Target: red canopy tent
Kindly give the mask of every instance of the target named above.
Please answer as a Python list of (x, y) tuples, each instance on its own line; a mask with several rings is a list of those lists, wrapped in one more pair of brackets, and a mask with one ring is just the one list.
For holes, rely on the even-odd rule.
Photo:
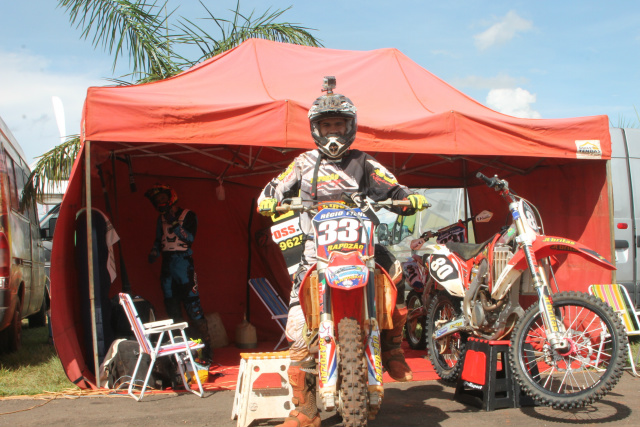
[[(472, 210), (490, 209), (498, 215), (508, 213), (500, 199), (474, 179), (476, 171), (508, 178), (514, 189), (537, 205), (543, 215), (547, 234), (576, 239), (611, 259), (612, 245), (606, 165), (611, 153), (607, 116), (560, 119), (520, 119), (493, 112), (442, 81), (393, 48), (362, 52), (307, 47), (252, 39), (173, 78), (145, 85), (89, 88), (84, 108), (82, 127), (83, 148), (76, 162), (58, 219), (52, 253), (52, 327), (58, 353), (69, 378), (81, 387), (93, 387), (92, 361), (83, 358), (81, 331), (85, 327), (79, 314), (78, 277), (74, 251), (74, 220), (79, 209), (88, 206), (106, 210), (96, 166), (100, 165), (105, 177), (105, 192), (113, 209), (112, 220), (121, 239), (121, 249), (134, 293), (145, 296), (163, 314), (158, 265), (149, 265), (146, 258), (154, 238), (156, 214), (142, 193), (158, 180), (176, 188), (181, 204), (199, 214), (198, 236), (193, 248), (204, 312), (219, 312), (230, 337), (252, 298), (246, 291), (247, 277), (268, 277), (286, 298), (290, 285), (279, 250), (264, 232), (270, 220), (257, 216), (249, 221), (259, 190), (300, 152), (314, 147), (306, 114), (313, 100), (319, 95), (323, 76), (337, 76), (337, 92), (347, 95), (358, 108), (358, 133), (354, 147), (370, 153), (394, 172), (401, 183), (411, 187), (468, 187)], [(588, 283), (611, 282), (611, 273), (592, 266), (576, 256), (569, 256), (555, 273), (562, 289), (584, 289)], [(258, 328), (259, 339), (278, 338), (278, 329), (259, 302), (251, 303), (251, 320)], [(476, 232), (480, 239), (496, 231), (499, 218)], [(112, 296), (122, 288), (119, 277), (110, 288)], [(216, 197), (218, 187), (225, 188), (225, 201)]]

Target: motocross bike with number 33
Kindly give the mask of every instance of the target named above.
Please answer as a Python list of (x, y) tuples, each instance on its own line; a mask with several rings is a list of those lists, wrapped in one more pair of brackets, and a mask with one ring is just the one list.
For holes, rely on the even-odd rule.
[(280, 212), (295, 210), (314, 213), (312, 221), (317, 259), (317, 263), (311, 266), (301, 284), (299, 292), (301, 306), (306, 318), (305, 335), (311, 352), (318, 352), (318, 392), (326, 411), (338, 410), (346, 427), (366, 426), (369, 419), (373, 419), (380, 408), (384, 394), (380, 336), (381, 329), (392, 329), (393, 325), (391, 317), (396, 300), (396, 288), (388, 273), (374, 261), (374, 232), (379, 222), (372, 208), (396, 206), (411, 206), (409, 201), (387, 201), (372, 203), (344, 194), (344, 199), (350, 202), (351, 207), (343, 202), (323, 202), (313, 205), (298, 198), (287, 199), (276, 209)]

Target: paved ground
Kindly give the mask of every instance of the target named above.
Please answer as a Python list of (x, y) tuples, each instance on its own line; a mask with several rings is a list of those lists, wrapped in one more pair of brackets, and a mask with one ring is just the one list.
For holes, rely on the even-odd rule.
[[(437, 381), (414, 382), (406, 384), (393, 383), (385, 386), (385, 397), (383, 406), (377, 418), (369, 423), (370, 427), (384, 426), (403, 427), (407, 426), (478, 427), (589, 425), (605, 423), (609, 426), (640, 426), (640, 407), (638, 400), (640, 389), (640, 380), (625, 372), (621, 381), (603, 400), (591, 406), (579, 410), (565, 411), (554, 410), (546, 407), (527, 407), (515, 409), (504, 409), (488, 412), (454, 401), (454, 388)], [(0, 426), (20, 427), (25, 426), (95, 426), (110, 425), (142, 427), (147, 426), (172, 426), (183, 425), (233, 427), (237, 422), (230, 419), (234, 391), (222, 391), (206, 393), (202, 399), (190, 393), (151, 395), (138, 402), (128, 397), (82, 397), (75, 399), (58, 398), (48, 401), (29, 399), (0, 399)], [(342, 426), (340, 417), (332, 413), (322, 413), (323, 427)], [(277, 425), (277, 420), (263, 422), (259, 425)]]

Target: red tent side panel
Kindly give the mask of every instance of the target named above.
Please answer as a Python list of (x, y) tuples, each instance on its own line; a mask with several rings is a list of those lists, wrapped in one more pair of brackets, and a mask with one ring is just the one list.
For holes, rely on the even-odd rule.
[[(518, 194), (524, 197), (537, 207), (542, 217), (545, 235), (565, 238), (577, 241), (594, 250), (609, 260), (613, 262), (610, 231), (609, 201), (606, 174), (606, 161), (578, 162), (556, 168), (542, 168), (528, 175), (507, 177), (510, 187)], [(555, 274), (560, 292), (570, 290), (586, 292), (589, 285), (595, 283), (611, 283), (613, 272), (585, 261), (578, 254), (556, 256), (553, 260)], [(492, 189), (482, 185), (470, 189), (470, 202), (475, 213), (485, 209), (491, 210), (495, 215), (490, 222), (475, 225), (478, 243), (487, 239), (500, 227), (512, 223), (505, 200)]]

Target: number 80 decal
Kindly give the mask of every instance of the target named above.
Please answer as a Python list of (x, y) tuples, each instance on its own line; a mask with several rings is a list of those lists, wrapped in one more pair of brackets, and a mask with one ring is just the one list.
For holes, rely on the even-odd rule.
[(454, 264), (444, 255), (434, 254), (430, 260), (430, 269), (431, 275), (439, 281), (443, 282), (458, 278), (458, 272)]

